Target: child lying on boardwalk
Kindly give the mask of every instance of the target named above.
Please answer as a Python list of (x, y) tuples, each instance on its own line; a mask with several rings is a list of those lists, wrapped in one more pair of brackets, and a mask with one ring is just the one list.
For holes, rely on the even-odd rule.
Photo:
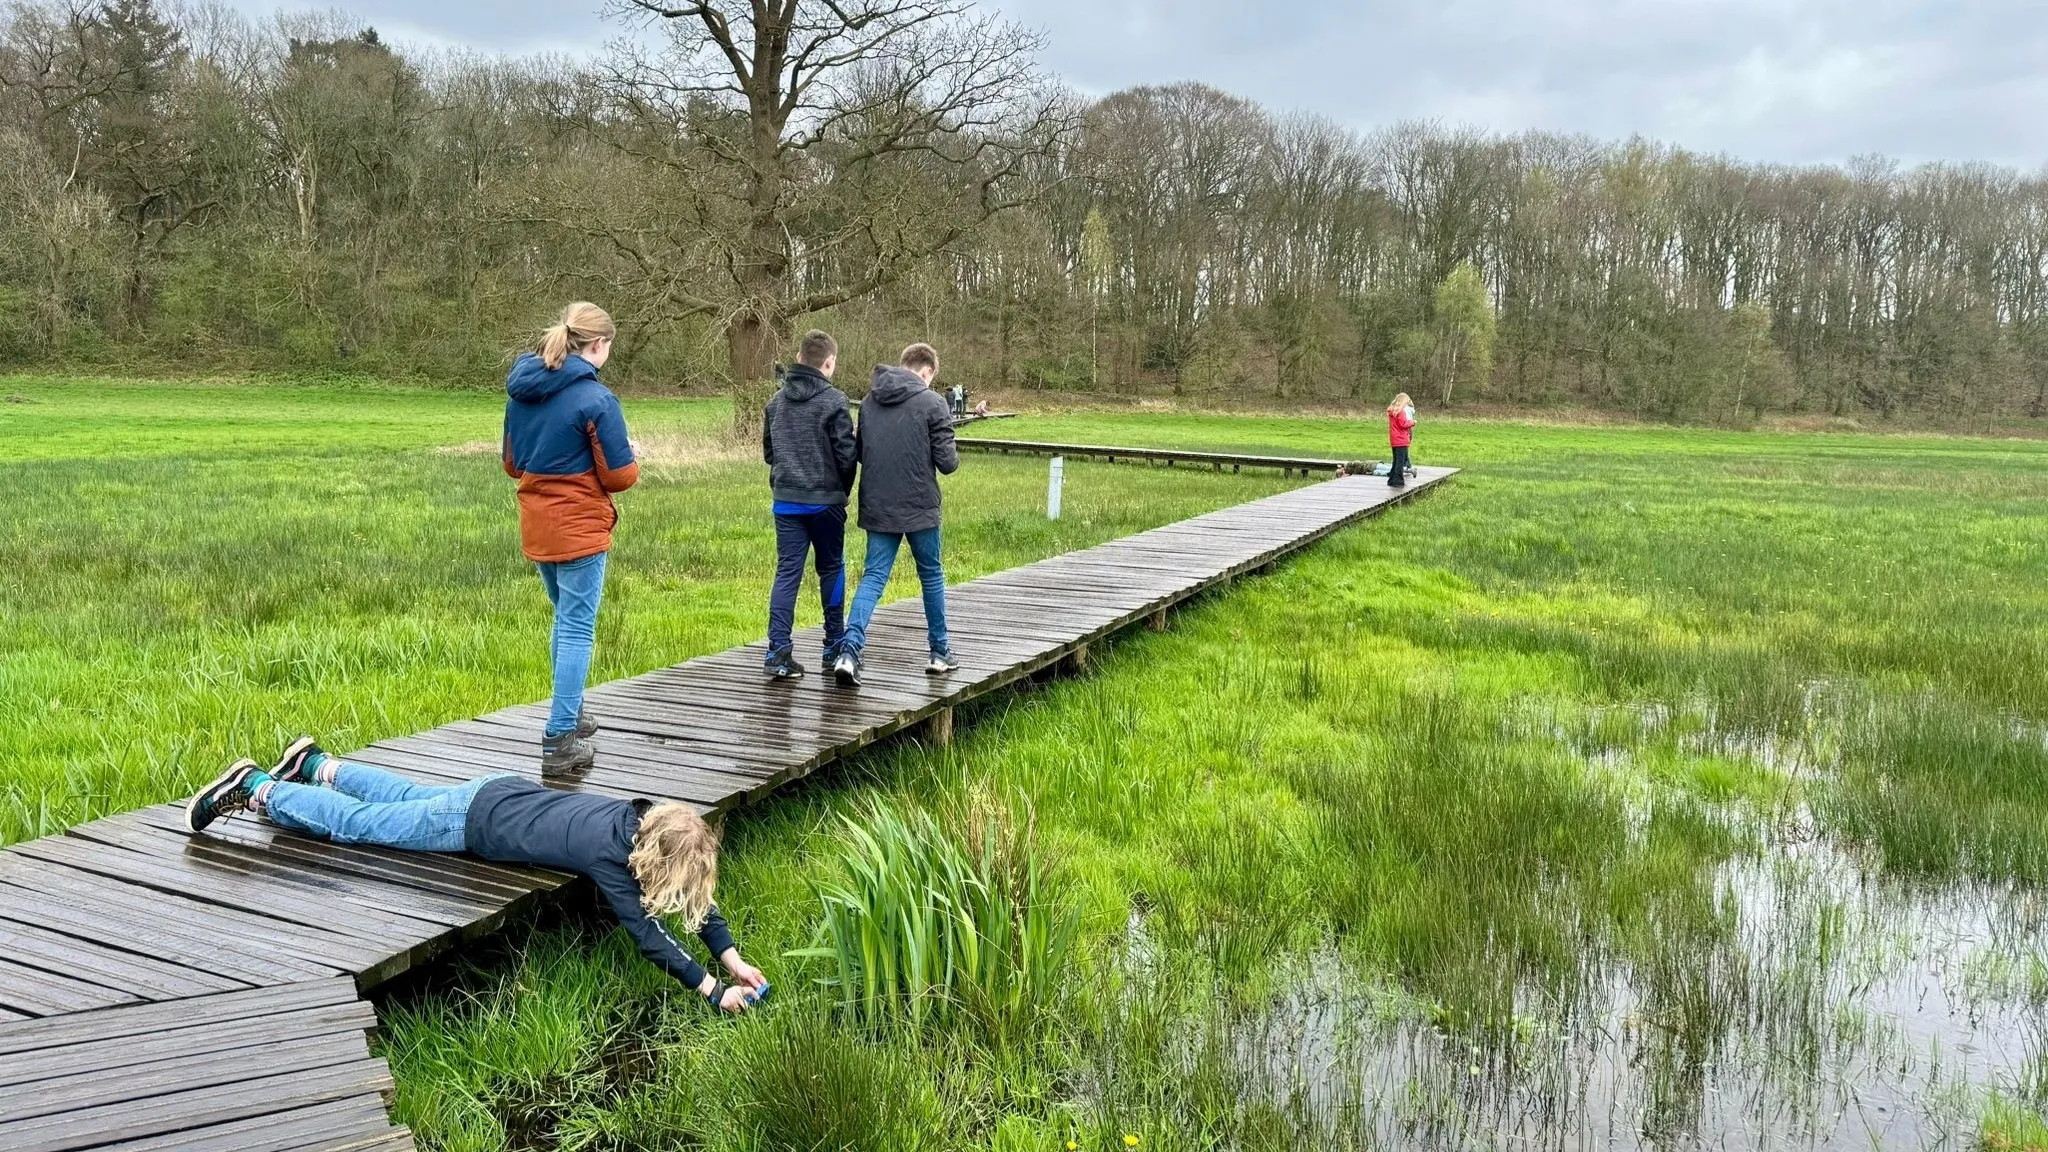
[[(380, 769), (344, 762), (326, 753), (309, 737), (301, 737), (267, 773), (251, 760), (239, 760), (189, 802), (187, 826), (196, 835), (216, 820), (239, 811), (253, 811), (286, 828), (344, 843), (431, 852), (466, 852), (489, 861), (534, 865), (577, 872), (591, 879), (645, 956), (726, 1012), (742, 1013), (767, 984), (760, 971), (744, 961), (713, 902), (719, 837), (690, 806), (555, 791), (515, 775), (500, 775), (444, 787), (420, 785)], [(657, 917), (674, 914), (698, 936), (740, 987), (729, 987), (705, 972)]]

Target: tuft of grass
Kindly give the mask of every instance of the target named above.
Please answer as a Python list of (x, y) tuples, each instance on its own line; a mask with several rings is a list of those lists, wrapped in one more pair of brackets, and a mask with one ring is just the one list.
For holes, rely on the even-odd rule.
[(1019, 827), (985, 807), (958, 837), (926, 813), (876, 799), (842, 821), (841, 879), (819, 885), (822, 912), (816, 945), (789, 955), (826, 961), (830, 972), (820, 981), (834, 990), (844, 1019), (873, 1029), (901, 1022), (914, 1034), (958, 1008), (982, 1024), (996, 1043), (1020, 1039), (1054, 1005), (1078, 931), (1078, 908), (1057, 891), (1031, 840), (1029, 815)]

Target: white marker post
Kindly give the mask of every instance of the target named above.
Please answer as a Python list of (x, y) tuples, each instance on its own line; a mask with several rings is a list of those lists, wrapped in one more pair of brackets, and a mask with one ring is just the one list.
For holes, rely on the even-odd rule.
[(1056, 520), (1060, 518), (1063, 477), (1063, 457), (1057, 455), (1051, 458), (1047, 502), (1047, 515), (1049, 520)]

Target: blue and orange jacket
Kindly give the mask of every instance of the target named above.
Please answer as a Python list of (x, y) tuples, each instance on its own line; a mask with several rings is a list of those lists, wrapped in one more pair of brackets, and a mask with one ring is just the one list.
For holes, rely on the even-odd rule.
[(595, 367), (576, 355), (568, 356), (560, 369), (549, 369), (537, 355), (525, 354), (515, 362), (508, 377), (502, 460), (506, 473), (517, 480), (522, 544), (526, 558), (541, 563), (580, 559), (609, 549), (617, 514), (610, 495), (630, 488), (639, 478), (619, 400), (599, 381)]

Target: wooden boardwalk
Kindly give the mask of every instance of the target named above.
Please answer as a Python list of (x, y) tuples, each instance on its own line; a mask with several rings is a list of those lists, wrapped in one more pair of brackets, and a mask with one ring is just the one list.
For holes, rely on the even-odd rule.
[[(241, 1152), (396, 1152), (413, 1144), (385, 1118), (389, 1071), (366, 1048), (374, 1015), (358, 994), (563, 892), (574, 878), (545, 870), (318, 842), (240, 816), (196, 838), (184, 834), (180, 804), (128, 812), (0, 851), (0, 1148), (10, 1152), (237, 1150)], [(1167, 609), (1443, 480), (1456, 470), (1426, 469), (1403, 491), (1363, 476), (1318, 483), (949, 588), (949, 624), (959, 672), (927, 677), (922, 610), (915, 598), (883, 606), (871, 627), (864, 686), (846, 691), (819, 674), (791, 684), (764, 680), (760, 643), (599, 686), (587, 694), (600, 756), (580, 788), (613, 795), (684, 800), (707, 812), (728, 810), (906, 727), (948, 737), (953, 707), (1060, 662), (1084, 663), (1088, 645), (1141, 620), (1163, 625)], [(455, 782), (498, 771), (535, 775), (544, 707), (530, 704), (376, 744), (348, 756), (428, 782)], [(797, 634), (800, 655), (814, 659), (823, 637), (816, 627)]]

